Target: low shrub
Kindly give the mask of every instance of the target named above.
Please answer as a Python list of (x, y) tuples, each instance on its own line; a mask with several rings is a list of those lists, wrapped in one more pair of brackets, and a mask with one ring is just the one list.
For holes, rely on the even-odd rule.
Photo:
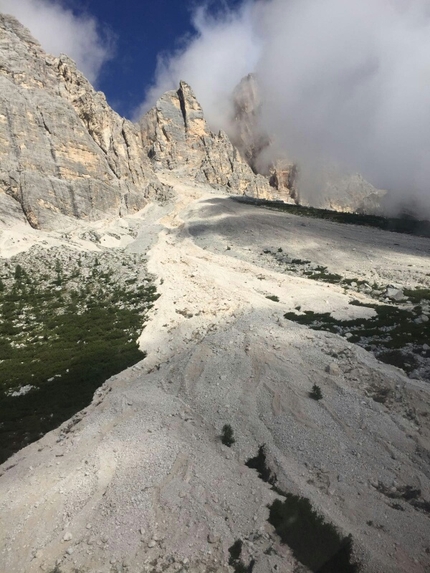
[(230, 424), (225, 424), (222, 429), (221, 440), (223, 444), (229, 447), (231, 447), (235, 442), (235, 440), (233, 434), (233, 430)]
[(274, 527), (282, 542), (286, 544), (292, 549), (294, 557), (314, 573), (357, 573), (361, 570), (359, 564), (352, 562), (352, 536), (342, 537), (332, 524), (325, 522), (323, 517), (314, 511), (308, 499), (287, 493), (283, 501), (276, 499), (270, 507), (269, 521)]
[(322, 399), (323, 397), (321, 389), (317, 384), (312, 385), (312, 389), (309, 393), (309, 397), (317, 401)]

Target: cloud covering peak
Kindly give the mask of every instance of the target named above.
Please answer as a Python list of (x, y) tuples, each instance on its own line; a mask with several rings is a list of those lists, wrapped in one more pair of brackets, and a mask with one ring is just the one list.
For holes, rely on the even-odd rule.
[(75, 60), (78, 67), (92, 83), (96, 82), (102, 65), (112, 56), (112, 39), (103, 34), (95, 18), (86, 14), (77, 15), (63, 6), (62, 2), (51, 0), (0, 0), (0, 12), (14, 16), (25, 26), (29, 29), (32, 34), (41, 44), (48, 53), (57, 56), (63, 53)]
[(230, 129), (232, 112), (231, 93), (242, 77), (251, 72), (257, 74), (263, 103), (262, 125), (278, 145), (303, 166), (318, 162), (334, 162), (349, 171), (359, 171), (375, 186), (389, 189), (400, 197), (416, 197), (430, 209), (430, 38), (430, 0), (253, 0), (245, 0), (238, 9), (213, 15), (201, 7), (194, 14), (195, 36), (187, 39), (176, 53), (160, 57), (155, 83), (149, 91), (143, 109), (147, 108), (162, 92), (176, 87), (180, 78), (191, 84), (206, 113), (209, 123), (215, 128)]

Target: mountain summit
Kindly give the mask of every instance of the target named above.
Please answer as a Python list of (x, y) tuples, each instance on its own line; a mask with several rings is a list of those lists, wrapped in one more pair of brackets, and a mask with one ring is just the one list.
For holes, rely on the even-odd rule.
[(143, 149), (138, 128), (130, 122), (120, 117), (109, 107), (103, 94), (95, 90), (67, 56), (50, 57), (18, 21), (8, 16), (0, 16), (1, 43), (0, 48), (0, 116), (2, 120), (0, 128), (0, 206), (2, 219), (8, 223), (25, 218), (32, 227), (47, 229), (56, 227), (64, 217), (92, 220), (135, 212), (146, 204), (148, 198), (162, 197), (166, 191), (165, 187), (159, 182)]

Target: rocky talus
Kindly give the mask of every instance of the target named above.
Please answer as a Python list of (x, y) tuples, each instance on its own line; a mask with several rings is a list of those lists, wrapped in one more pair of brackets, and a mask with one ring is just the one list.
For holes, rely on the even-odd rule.
[(155, 105), (141, 120), (142, 139), (156, 170), (169, 169), (186, 176), (190, 176), (201, 182), (207, 182), (216, 187), (225, 187), (233, 194), (246, 194), (254, 197), (269, 198), (273, 197), (273, 191), (264, 177), (255, 174), (233, 145), (225, 132), (213, 133), (205, 120), (202, 108), (189, 85), (181, 80), (179, 90), (166, 92)]
[(38, 43), (22, 25), (12, 17), (0, 15), (0, 217), (3, 223), (9, 225), (21, 220), (28, 221), (32, 227), (48, 229), (58, 225), (59, 215), (89, 220), (135, 212), (145, 205), (148, 197), (164, 197), (166, 189), (156, 177), (141, 144), (139, 128), (122, 118), (109, 107), (103, 94), (95, 91), (91, 85), (77, 69), (74, 62), (66, 56), (55, 58), (46, 54)]
[[(18, 452), (0, 466), (0, 571), (7, 573), (211, 573), (295, 573), (308, 571), (276, 533), (267, 507), (286, 498), (280, 492), (303, 496), (325, 520), (353, 539), (354, 557), (362, 563), (361, 573), (426, 573), (430, 566), (429, 528), (430, 494), (430, 387), (425, 380), (408, 378), (402, 370), (377, 361), (373, 355), (345, 336), (309, 328), (292, 320), (290, 315), (329, 317), (339, 322), (375, 318), (374, 300), (364, 284), (399, 283), (409, 288), (430, 287), (429, 239), (390, 233), (314, 219), (305, 219), (235, 201), (206, 184), (187, 181), (170, 172), (162, 176), (165, 183), (174, 187), (175, 199), (163, 205), (155, 204), (131, 219), (139, 230), (123, 254), (128, 267), (122, 267), (121, 256), (101, 253), (74, 255), (83, 265), (77, 277), (68, 251), (58, 244), (53, 253), (50, 274), (55, 278), (58, 258), (69, 285), (92, 273), (92, 283), (107, 279), (105, 262), (117, 260), (112, 275), (121, 274), (124, 286), (142, 270), (142, 257), (147, 258), (147, 272), (156, 277), (157, 299), (139, 341), (146, 358), (107, 380), (96, 392), (92, 403), (53, 431)], [(262, 446), (277, 489), (272, 489), (249, 464)], [(297, 271), (298, 266), (330, 273), (337, 271), (350, 280), (348, 288)], [(328, 548), (313, 571), (353, 572), (348, 568), (322, 568), (336, 553)], [(14, 388), (13, 400), (36, 399), (40, 391)], [(235, 442), (229, 446), (222, 442), (223, 427), (230, 424)], [(17, 317), (16, 326), (32, 320), (28, 308)], [(240, 560), (231, 561), (231, 550), (241, 542)], [(16, 282), (16, 270), (9, 269), (5, 285)], [(297, 269), (286, 270), (283, 262), (288, 255)], [(320, 400), (311, 398), (314, 385), (320, 388)], [(20, 260), (25, 271), (33, 250)], [(78, 358), (89, 347), (76, 343)], [(304, 542), (309, 554), (312, 539)], [(36, 363), (28, 362), (30, 376)], [(13, 340), (21, 342), (18, 329)], [(99, 240), (91, 248), (102, 248)]]

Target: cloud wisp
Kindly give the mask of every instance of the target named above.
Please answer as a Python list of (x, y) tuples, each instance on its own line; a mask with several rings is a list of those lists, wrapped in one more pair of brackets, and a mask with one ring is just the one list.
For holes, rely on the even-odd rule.
[(430, 210), (430, 60), (430, 0), (273, 0), (244, 0), (240, 8), (213, 16), (202, 7), (194, 13), (195, 36), (188, 38), (177, 52), (160, 58), (156, 79), (142, 107), (147, 108), (164, 90), (176, 88), (179, 78), (189, 82), (194, 89), (212, 126), (229, 130), (231, 115), (231, 93), (242, 77), (251, 72), (257, 73), (263, 104), (263, 126), (280, 147), (303, 166), (328, 161), (344, 166), (348, 172), (358, 171), (374, 185), (391, 191), (391, 196), (399, 200), (416, 198)]
[(25, 25), (48, 53), (57, 56), (63, 53), (75, 60), (78, 67), (92, 83), (96, 82), (103, 64), (111, 58), (113, 44), (111, 36), (103, 31), (95, 18), (86, 14), (77, 15), (67, 8), (59, 0), (0, 0), (0, 12), (15, 16), (21, 23)]

